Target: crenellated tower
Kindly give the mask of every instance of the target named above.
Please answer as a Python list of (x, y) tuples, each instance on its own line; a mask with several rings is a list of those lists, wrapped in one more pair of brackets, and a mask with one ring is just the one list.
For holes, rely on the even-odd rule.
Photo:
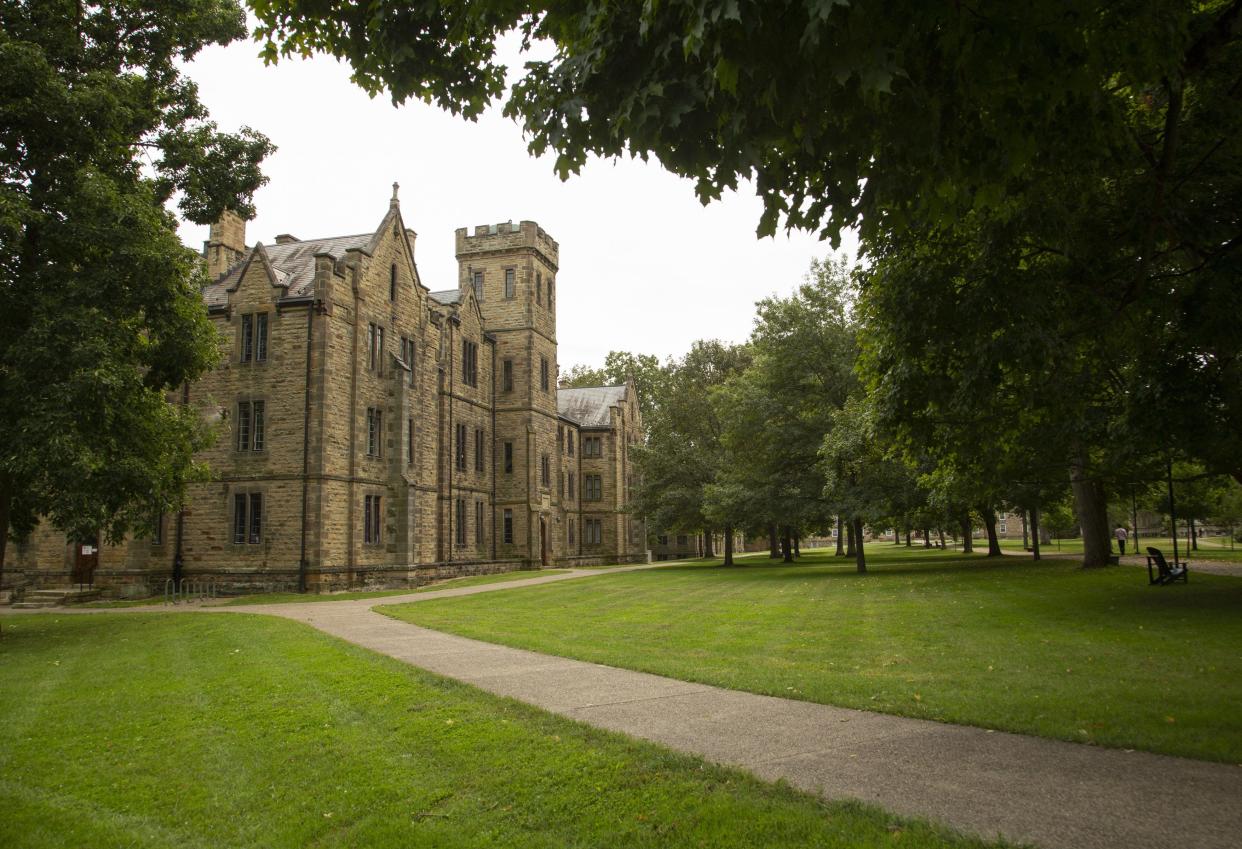
[(500, 552), (549, 562), (561, 548), (564, 532), (559, 512), (560, 448), (558, 442), (556, 309), (559, 244), (534, 221), (508, 222), (456, 230), (456, 248), (460, 289), (474, 288), (486, 330), (496, 338), (495, 464), (497, 489), (495, 506), (502, 535), (507, 510), (512, 523), (512, 543), (501, 543)]

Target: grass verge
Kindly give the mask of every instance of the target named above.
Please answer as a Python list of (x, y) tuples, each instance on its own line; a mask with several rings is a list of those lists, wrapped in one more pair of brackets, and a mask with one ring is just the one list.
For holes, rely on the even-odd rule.
[(1096, 744), (1242, 763), (1242, 611), (1242, 578), (1195, 574), (1187, 586), (1149, 587), (1144, 573), (1131, 567), (1085, 570), (1065, 560), (1004, 559), (869, 545), (869, 574), (862, 576), (829, 552), (808, 553), (797, 565), (683, 566), (609, 575), (478, 598), (464, 597), (380, 608), (384, 613), (419, 625), (496, 643), (752, 692)]
[(856, 804), (830, 803), (651, 745), (597, 730), (428, 674), (290, 622), (267, 617), (141, 614), (29, 617), (7, 621), (0, 642), (0, 710), (6, 721), (0, 740), (0, 844), (10, 849), (74, 846), (107, 847), (513, 847), (879, 847), (901, 842), (922, 847), (992, 846)]

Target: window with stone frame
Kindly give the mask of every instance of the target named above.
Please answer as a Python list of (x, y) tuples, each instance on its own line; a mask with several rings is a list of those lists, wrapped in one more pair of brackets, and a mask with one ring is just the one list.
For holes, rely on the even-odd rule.
[(478, 367), (477, 356), (478, 348), (476, 343), (462, 339), (462, 383), (477, 388), (478, 380)]
[(588, 474), (583, 476), (583, 500), (590, 501), (597, 501), (602, 500), (602, 476), (595, 474)]
[(235, 493), (234, 498), (232, 542), (237, 545), (262, 543), (263, 508), (263, 498), (262, 493)]
[(371, 322), (368, 326), (368, 368), (381, 376), (383, 371), (384, 327)]
[(236, 447), (239, 452), (262, 452), (265, 448), (265, 402), (261, 400), (238, 401), (236, 425), (237, 440)]
[(598, 545), (602, 544), (602, 520), (589, 518), (584, 520), (584, 543), (587, 545)]
[(401, 360), (409, 367), (408, 382), (410, 386), (415, 386), (415, 348), (416, 346), (415, 339), (402, 336), (401, 339)]
[(408, 418), (407, 423), (406, 458), (407, 466), (413, 466), (415, 458), (415, 423), (413, 418)]
[(377, 458), (382, 456), (382, 412), (379, 408), (368, 407), (366, 412), (367, 418), (367, 429), (366, 452), (368, 456)]
[(481, 500), (476, 500), (475, 505), (475, 542), (477, 546), (483, 546), (485, 541), (485, 525), (484, 521), (485, 503)]
[(382, 543), (382, 526), (381, 522), (382, 512), (382, 495), (365, 495), (364, 500), (364, 543), (373, 545)]
[(568, 475), (568, 490), (567, 488), (568, 498), (572, 500), (575, 498), (575, 472), (569, 472)]
[(151, 545), (162, 545), (164, 541), (164, 533), (165, 515), (163, 512), (159, 512), (156, 517), (153, 527), (151, 541)]
[(550, 457), (547, 453), (541, 454), (541, 474), (540, 476), (541, 486), (546, 489), (550, 487)]
[(463, 472), (467, 470), (467, 425), (459, 423), (455, 427), (456, 445), (455, 466), (457, 470)]
[(475, 428), (475, 458), (474, 467), (476, 472), (485, 472), (485, 434), (483, 429)]
[(240, 361), (243, 363), (249, 363), (253, 360), (254, 340), (254, 318), (253, 314), (242, 314), (240, 317), (240, 331), (241, 335), (240, 352)]
[(389, 296), (390, 302), (396, 302), (397, 298), (397, 291), (398, 275), (397, 266), (394, 262), (390, 267)]
[(502, 541), (506, 544), (511, 544), (514, 542), (513, 521), (513, 509), (505, 508), (503, 514)]
[(255, 320), (255, 347), (254, 356), (255, 362), (266, 362), (268, 354), (268, 314), (265, 312), (256, 313)]
[(575, 433), (572, 428), (567, 431), (567, 449), (568, 456), (572, 457), (575, 456)]
[(507, 474), (513, 474), (513, 442), (506, 441), (503, 445), (503, 454), (504, 472)]
[(482, 302), (484, 299), (484, 273), (481, 271), (474, 271), (472, 277), (473, 287), (476, 300)]
[(554, 282), (552, 277), (547, 278), (547, 309), (552, 310), (554, 306)]
[(268, 338), (268, 316), (266, 312), (241, 314), (240, 319), (240, 359), (241, 363), (262, 362), (267, 360)]
[(542, 304), (542, 278), (541, 273), (537, 272), (536, 275), (536, 285), (535, 296), (537, 304)]
[(583, 457), (603, 457), (603, 440), (602, 436), (582, 436), (582, 451)]
[(572, 545), (575, 541), (575, 531), (576, 521), (573, 517), (569, 519), (568, 536), (568, 542)]
[(467, 537), (467, 506), (466, 499), (459, 497), (456, 501), (456, 517), (455, 540), (456, 544), (460, 546), (466, 546)]
[(504, 299), (511, 300), (515, 298), (515, 269), (509, 268), (504, 271)]
[(502, 362), (502, 392), (512, 392), (514, 389), (514, 363), (512, 359), (504, 359)]
[(542, 392), (549, 392), (549, 364), (546, 357), (540, 357), (540, 384)]

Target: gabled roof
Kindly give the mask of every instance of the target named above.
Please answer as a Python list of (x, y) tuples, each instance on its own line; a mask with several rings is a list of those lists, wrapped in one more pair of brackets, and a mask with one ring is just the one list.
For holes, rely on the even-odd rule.
[(315, 255), (327, 254), (336, 259), (342, 259), (349, 249), (368, 250), (375, 233), (365, 233), (354, 235), (305, 240), (273, 245), (257, 245), (249, 251), (244, 259), (203, 290), (203, 296), (208, 307), (227, 305), (227, 292), (235, 289), (255, 253), (260, 250), (267, 259), (273, 278), (274, 285), (282, 285), (286, 290), (283, 297), (294, 298), (312, 294), (315, 269)]
[(608, 427), (611, 423), (610, 408), (622, 404), (626, 399), (627, 389), (626, 385), (606, 387), (572, 388), (558, 389), (557, 395), (558, 411), (559, 415), (578, 424), (582, 427)]

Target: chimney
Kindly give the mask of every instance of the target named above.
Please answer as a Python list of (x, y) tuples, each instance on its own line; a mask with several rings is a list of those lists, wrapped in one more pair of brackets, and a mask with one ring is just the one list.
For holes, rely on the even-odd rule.
[(209, 226), (209, 238), (204, 246), (204, 254), (207, 264), (209, 276), (214, 279), (223, 274), (242, 259), (246, 250), (245, 239), (246, 221), (231, 210), (224, 210), (218, 220)]
[(284, 234), (278, 234), (275, 238), (276, 245), (285, 245), (299, 242), (300, 240), (291, 234), (286, 233)]

